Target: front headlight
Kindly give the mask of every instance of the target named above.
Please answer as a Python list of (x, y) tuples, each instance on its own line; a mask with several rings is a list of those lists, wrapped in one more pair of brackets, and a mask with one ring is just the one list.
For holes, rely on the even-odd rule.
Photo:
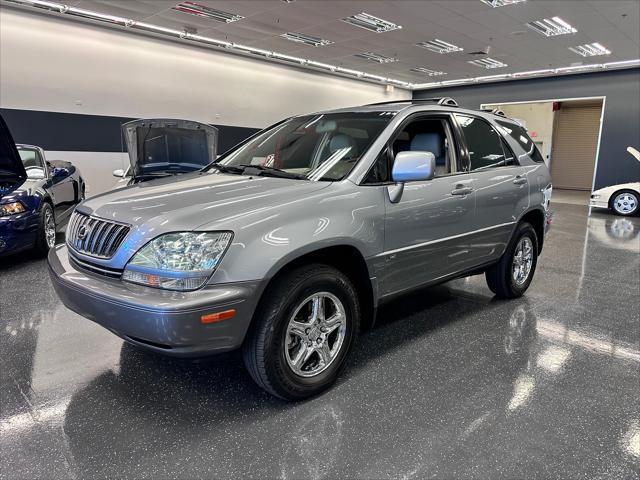
[(123, 280), (149, 286), (173, 290), (192, 290), (202, 287), (217, 267), (233, 237), (232, 232), (180, 232), (161, 235), (147, 244), (136, 253), (125, 269), (123, 275)]
[(0, 217), (4, 216), (8, 216), (25, 212), (26, 210), (24, 206), (19, 202), (11, 203), (0, 205)]

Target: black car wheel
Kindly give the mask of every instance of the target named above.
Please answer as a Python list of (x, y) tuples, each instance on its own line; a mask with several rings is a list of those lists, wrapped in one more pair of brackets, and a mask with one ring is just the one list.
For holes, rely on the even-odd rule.
[(523, 222), (518, 225), (507, 248), (498, 263), (490, 267), (485, 273), (487, 284), (492, 292), (501, 298), (515, 298), (521, 296), (529, 287), (536, 269), (538, 253), (538, 240), (535, 230), (529, 223)]
[(258, 309), (254, 325), (243, 347), (244, 362), (250, 374), (257, 384), (268, 392), (285, 400), (300, 400), (316, 394), (326, 389), (334, 382), (343, 366), (358, 329), (360, 318), (360, 309), (357, 292), (349, 279), (337, 269), (324, 265), (311, 265), (298, 268), (277, 279), (264, 295), (264, 301)]
[(51, 248), (55, 245), (56, 229), (55, 219), (53, 210), (50, 204), (46, 202), (44, 202), (41, 207), (39, 215), (39, 224), (38, 233), (35, 245), (36, 252), (40, 255), (45, 256)]

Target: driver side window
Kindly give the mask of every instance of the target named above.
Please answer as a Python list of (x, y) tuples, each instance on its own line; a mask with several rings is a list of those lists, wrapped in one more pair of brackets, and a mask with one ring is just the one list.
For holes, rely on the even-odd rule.
[(364, 184), (372, 184), (387, 183), (392, 181), (391, 174), (393, 160), (399, 152), (408, 151), (426, 151), (434, 154), (436, 166), (435, 177), (445, 176), (455, 172), (455, 151), (452, 140), (449, 125), (445, 119), (423, 117), (412, 121), (401, 129), (392, 139), (389, 147), (385, 147), (365, 179)]

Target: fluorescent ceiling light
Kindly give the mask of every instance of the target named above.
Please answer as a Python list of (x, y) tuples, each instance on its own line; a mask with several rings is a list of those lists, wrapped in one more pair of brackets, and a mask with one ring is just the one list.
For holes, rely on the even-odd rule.
[(398, 59), (393, 57), (389, 57), (379, 54), (372, 52), (362, 52), (364, 53), (355, 54), (354, 56), (378, 63), (392, 63), (397, 61)]
[(607, 55), (611, 54), (611, 51), (606, 48), (599, 43), (595, 42), (597, 43), (585, 44), (573, 47), (568, 48), (575, 53), (584, 57), (589, 57)]
[(549, 37), (567, 34), (576, 33), (578, 30), (557, 16), (547, 20), (547, 18), (527, 23), (528, 27), (540, 34)]
[(335, 43), (328, 40), (313, 36), (295, 32), (287, 32), (279, 36), (294, 42), (302, 43), (306, 45), (317, 47), (327, 45)]
[(197, 16), (213, 20), (220, 22), (229, 23), (243, 19), (243, 16), (226, 12), (193, 2), (189, 1), (185, 1), (171, 8), (180, 12)]
[(507, 67), (507, 64), (495, 59), (489, 58), (483, 58), (485, 59), (480, 59), (468, 61), (468, 63), (473, 64), (473, 65), (487, 69), (491, 69)]
[(409, 70), (416, 73), (418, 73), (432, 77), (435, 76), (439, 76), (448, 75), (445, 72), (428, 69), (424, 67), (416, 67)]
[(394, 23), (363, 12), (341, 19), (345, 22), (364, 29), (378, 33), (386, 32), (402, 28), (403, 27)]
[(486, 4), (494, 8), (510, 5), (511, 5), (524, 2), (526, 0), (479, 0)]
[(417, 43), (416, 46), (427, 49), (436, 53), (442, 54), (462, 51), (465, 49), (452, 44), (438, 39), (434, 39), (434, 40)]

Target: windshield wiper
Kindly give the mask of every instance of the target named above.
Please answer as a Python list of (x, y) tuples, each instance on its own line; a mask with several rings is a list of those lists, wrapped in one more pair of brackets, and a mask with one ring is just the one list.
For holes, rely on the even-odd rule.
[(306, 175), (302, 174), (298, 174), (289, 172), (276, 168), (272, 167), (268, 167), (260, 165), (250, 165), (242, 164), (237, 167), (242, 167), (244, 175), (260, 175), (271, 176), (279, 178), (300, 179), (309, 179)]
[(227, 173), (242, 174), (245, 168), (241, 168), (236, 166), (225, 165), (218, 163), (213, 163), (208, 166), (208, 168), (214, 168), (223, 173)]

